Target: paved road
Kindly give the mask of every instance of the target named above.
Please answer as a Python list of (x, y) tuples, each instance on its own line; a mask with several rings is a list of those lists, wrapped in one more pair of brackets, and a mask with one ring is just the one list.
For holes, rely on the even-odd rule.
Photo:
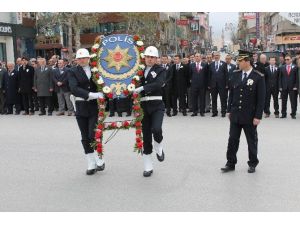
[(85, 176), (86, 163), (80, 143), (80, 135), (74, 117), (63, 117), (11, 116), (0, 116), (0, 211), (299, 211), (300, 163), (300, 119), (294, 120), (288, 118), (283, 120), (272, 117), (263, 121), (259, 129), (259, 153), (260, 163), (255, 174), (247, 174), (247, 155), (245, 137), (242, 135), (236, 171), (232, 173), (222, 174), (219, 169), (225, 164), (225, 156), (229, 127), (229, 121), (225, 118), (212, 118), (208, 115), (204, 118), (199, 117), (195, 118), (178, 116), (171, 118), (165, 118), (164, 129), (166, 160), (162, 164), (155, 160), (155, 168), (153, 176), (145, 179), (142, 175), (143, 168), (141, 157), (131, 151), (134, 138), (133, 131), (123, 131), (118, 133), (117, 137), (107, 144), (105, 154), (107, 166), (105, 172), (99, 172), (94, 176)]

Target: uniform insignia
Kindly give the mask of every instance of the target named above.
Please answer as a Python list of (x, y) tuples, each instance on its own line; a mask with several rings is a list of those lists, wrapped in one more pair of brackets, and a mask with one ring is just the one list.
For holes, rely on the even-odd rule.
[(247, 82), (247, 86), (253, 85), (254, 81), (252, 79), (248, 79)]
[(257, 73), (261, 76), (264, 77), (264, 74), (257, 70), (252, 70)]
[(155, 71), (152, 71), (151, 74), (154, 79), (157, 75)]
[(11, 73), (11, 75), (14, 75), (14, 73)]
[(26, 72), (29, 72), (29, 69), (26, 69)]

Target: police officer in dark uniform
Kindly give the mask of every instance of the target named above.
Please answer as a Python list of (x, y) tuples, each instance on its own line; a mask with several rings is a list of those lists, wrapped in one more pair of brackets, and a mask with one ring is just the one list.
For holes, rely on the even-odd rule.
[(227, 172), (235, 170), (235, 164), (237, 163), (237, 159), (236, 155), (238, 150), (241, 131), (243, 129), (247, 140), (248, 146), (249, 161), (248, 162), (249, 167), (248, 172), (250, 173), (254, 173), (256, 167), (259, 162), (257, 155), (257, 145), (258, 141), (257, 134), (257, 127), (259, 124), (262, 117), (265, 101), (266, 89), (264, 75), (252, 67), (250, 63), (251, 53), (244, 51), (240, 51), (238, 59), (239, 63), (239, 70), (235, 70), (233, 73), (230, 87), (230, 91), (228, 103), (228, 116), (230, 120), (230, 131), (227, 152), (227, 162), (224, 168), (220, 168), (223, 172)]
[(97, 86), (93, 81), (92, 76), (91, 69), (89, 65), (89, 60), (90, 56), (87, 49), (79, 49), (76, 54), (78, 65), (67, 70), (67, 75), (69, 79), (69, 84), (71, 92), (72, 92), (71, 99), (74, 105), (76, 118), (81, 134), (83, 140), (81, 140), (84, 150), (88, 164), (88, 168), (86, 172), (87, 175), (91, 175), (98, 171), (104, 170), (105, 166), (104, 160), (98, 156), (98, 155), (91, 146), (91, 144), (94, 140), (95, 133), (94, 129), (95, 129), (98, 117), (98, 109), (97, 98), (103, 98), (103, 94), (101, 92), (97, 92)]
[[(164, 68), (157, 64), (158, 52), (157, 48), (153, 46), (148, 46), (144, 53), (145, 57), (145, 61), (146, 67), (144, 71), (144, 77), (141, 78), (141, 87), (135, 89), (136, 94), (141, 92), (141, 106), (144, 112), (144, 116), (142, 122), (143, 141), (144, 143), (143, 156), (144, 168), (143, 177), (149, 177), (153, 172), (153, 164), (151, 155), (153, 147), (154, 148), (157, 158), (160, 162), (164, 161), (164, 153), (162, 143), (163, 138), (162, 133), (162, 126), (164, 114), (164, 109), (165, 107), (162, 99), (163, 93), (162, 87), (164, 83), (164, 79), (166, 71)], [(152, 147), (152, 134), (154, 139), (154, 144)]]

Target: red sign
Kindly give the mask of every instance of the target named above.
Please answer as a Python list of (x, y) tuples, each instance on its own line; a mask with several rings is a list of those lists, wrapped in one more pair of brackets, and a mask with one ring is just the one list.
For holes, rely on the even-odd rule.
[(257, 18), (256, 17), (256, 13), (252, 12), (247, 12), (243, 13), (243, 19), (248, 20)]
[(185, 47), (189, 45), (189, 44), (188, 40), (181, 40), (181, 46)]
[(188, 25), (189, 24), (189, 20), (176, 20), (176, 25)]

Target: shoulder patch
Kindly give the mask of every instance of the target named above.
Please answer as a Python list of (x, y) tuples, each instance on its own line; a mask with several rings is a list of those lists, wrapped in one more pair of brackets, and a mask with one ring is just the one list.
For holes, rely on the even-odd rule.
[(252, 70), (257, 73), (261, 76), (264, 77), (264, 74), (257, 70)]

